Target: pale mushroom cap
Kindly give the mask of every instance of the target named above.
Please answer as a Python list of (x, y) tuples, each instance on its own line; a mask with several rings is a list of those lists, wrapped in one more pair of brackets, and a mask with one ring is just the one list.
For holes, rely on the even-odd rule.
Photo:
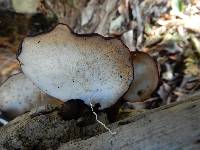
[(127, 91), (133, 79), (133, 72), (132, 63), (130, 57), (130, 53), (128, 49), (120, 40), (114, 39), (106, 39), (98, 35), (91, 36), (87, 35), (76, 35), (70, 31), (66, 25), (58, 24), (51, 32), (31, 37), (25, 38), (22, 44), (22, 50), (18, 58), (21, 64), (21, 67), (24, 73), (41, 89), (48, 94), (64, 101), (72, 99), (82, 99), (87, 105), (100, 103), (102, 109), (103, 109), (112, 105)]
[(155, 61), (147, 54), (143, 52), (135, 51), (137, 52), (131, 52), (132, 59), (134, 68), (134, 79), (129, 89), (123, 98), (127, 101), (132, 102), (139, 102), (144, 101), (149, 98), (150, 98), (151, 95), (156, 88), (158, 84), (159, 78), (159, 74), (157, 65)]
[(28, 79), (21, 73), (17, 74), (12, 76), (3, 83), (0, 87), (0, 110), (4, 111), (10, 118), (13, 118), (19, 115), (25, 113), (23, 112), (29, 111), (32, 107), (40, 104), (40, 90)]

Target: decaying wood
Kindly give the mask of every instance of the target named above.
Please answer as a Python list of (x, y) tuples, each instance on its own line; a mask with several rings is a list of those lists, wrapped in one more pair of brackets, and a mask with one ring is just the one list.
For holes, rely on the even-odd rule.
[[(77, 124), (80, 124), (80, 120), (76, 120), (64, 121), (58, 114), (59, 107), (60, 106), (56, 107), (49, 105), (35, 109), (30, 112), (18, 117), (4, 126), (0, 128), (0, 150), (4, 149), (9, 150), (18, 149), (22, 150), (31, 149), (47, 149), (51, 148), (54, 149), (58, 147), (62, 143), (72, 140), (80, 138), (88, 138), (95, 135), (99, 133), (105, 132), (105, 129), (100, 125), (96, 123), (85, 127), (81, 127)], [(102, 114), (99, 114), (99, 118), (103, 123), (108, 123), (106, 116), (103, 112)], [(88, 120), (85, 117), (85, 122), (95, 121), (91, 116)]]
[[(163, 149), (173, 149), (200, 149), (200, 143), (200, 94), (196, 94), (191, 97), (186, 97), (180, 102), (165, 106), (129, 117), (116, 123), (110, 124), (107, 126), (113, 131), (118, 133), (116, 135), (112, 135), (105, 130), (102, 126), (96, 123), (85, 127), (79, 127), (76, 120), (64, 121), (58, 114), (58, 108), (51, 107), (47, 107), (44, 109), (39, 110), (37, 109), (23, 115), (10, 122), (10, 123), (0, 129), (0, 149), (53, 149), (60, 147), (61, 150), (66, 149), (137, 149), (135, 150), (144, 149), (152, 150)], [(106, 124), (106, 118), (104, 113), (99, 114), (99, 119)], [(91, 121), (91, 118), (87, 120)]]
[(200, 149), (200, 95), (194, 95), (190, 97), (185, 101), (162, 107), (149, 112), (144, 113), (139, 115), (134, 118), (129, 118), (119, 122), (117, 128), (112, 129), (118, 133), (114, 136), (107, 132), (89, 139), (76, 142), (72, 141), (60, 147), (60, 150), (71, 149), (93, 149), (97, 150), (108, 149), (112, 149), (119, 150), (117, 149), (152, 150), (159, 150), (157, 149), (168, 150), (182, 149), (193, 150)]

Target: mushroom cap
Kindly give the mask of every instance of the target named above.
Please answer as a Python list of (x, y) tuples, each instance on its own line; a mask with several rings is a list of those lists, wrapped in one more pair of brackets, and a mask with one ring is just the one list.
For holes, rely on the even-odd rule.
[(13, 118), (19, 115), (25, 113), (23, 112), (29, 111), (32, 107), (40, 104), (40, 95), (41, 93), (39, 89), (27, 78), (21, 73), (14, 75), (7, 79), (0, 87), (0, 110), (2, 110), (9, 118)]
[(128, 89), (133, 79), (133, 68), (129, 50), (120, 40), (103, 37), (97, 34), (91, 35), (79, 35), (74, 33), (65, 25), (59, 23), (52, 31), (32, 37), (28, 37), (23, 40), (21, 47), (21, 51), (17, 59), (21, 62), (21, 67), (25, 75), (29, 78), (43, 91), (48, 94), (64, 101), (67, 101), (71, 99), (81, 99), (89, 106), (91, 102), (94, 105), (98, 103), (101, 105), (101, 109), (107, 108), (115, 103)]
[(155, 61), (147, 53), (136, 51), (132, 52), (131, 51), (132, 62), (133, 60), (134, 72), (134, 80), (131, 85), (129, 89), (125, 95), (123, 97), (124, 100), (131, 102), (139, 102), (144, 101), (150, 97), (152, 93), (156, 88), (158, 84), (159, 80), (159, 73), (157, 65)]

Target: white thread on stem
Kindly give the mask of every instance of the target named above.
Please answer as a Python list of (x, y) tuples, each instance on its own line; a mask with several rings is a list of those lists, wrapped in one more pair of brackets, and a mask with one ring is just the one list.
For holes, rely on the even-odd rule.
[(107, 131), (113, 135), (117, 134), (115, 133), (117, 132), (112, 132), (104, 123), (99, 120), (98, 121), (98, 117), (96, 113), (97, 112), (94, 112), (92, 103), (90, 103), (91, 109), (94, 115), (95, 115), (96, 121), (100, 124), (107, 130), (109, 130)]

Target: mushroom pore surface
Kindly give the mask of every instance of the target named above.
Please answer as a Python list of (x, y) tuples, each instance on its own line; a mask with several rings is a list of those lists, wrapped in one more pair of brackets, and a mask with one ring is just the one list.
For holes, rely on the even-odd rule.
[(21, 67), (25, 75), (29, 78), (43, 91), (48, 94), (64, 101), (67, 101), (71, 99), (81, 99), (89, 106), (91, 102), (94, 105), (98, 103), (101, 105), (100, 110), (111, 106), (127, 91), (133, 79), (133, 68), (129, 50), (120, 40), (114, 39), (106, 39), (99, 35), (79, 35), (72, 33), (66, 25), (58, 24), (52, 31), (35, 36), (25, 38), (22, 43), (21, 52), (18, 57), (21, 64)]

